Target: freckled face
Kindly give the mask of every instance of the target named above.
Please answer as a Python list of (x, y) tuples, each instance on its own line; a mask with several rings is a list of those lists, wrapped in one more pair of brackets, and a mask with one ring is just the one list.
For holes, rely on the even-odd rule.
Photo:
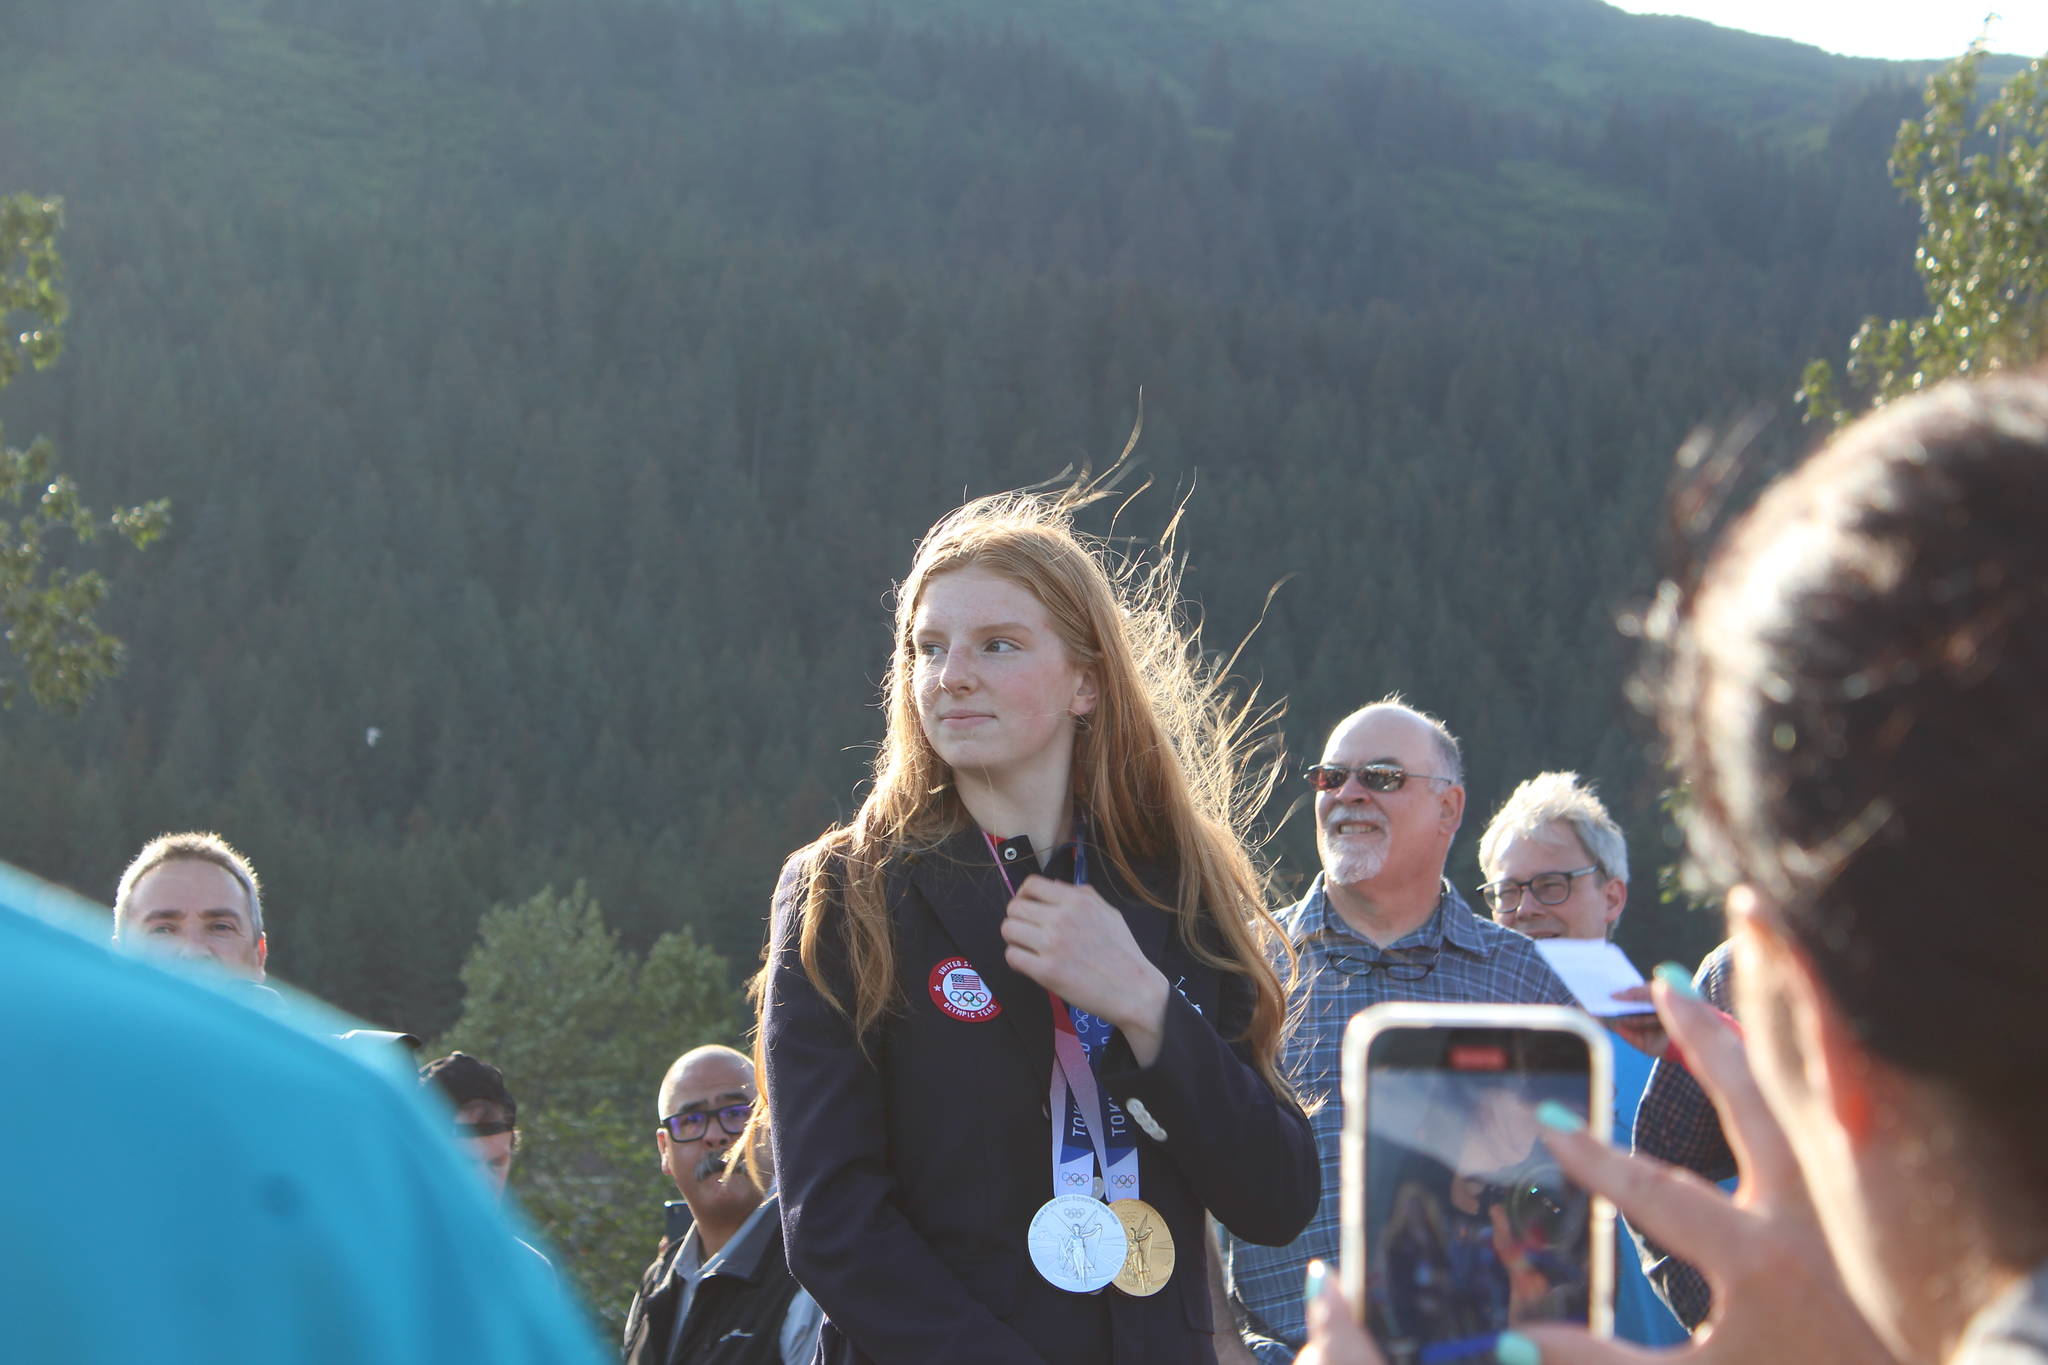
[(1063, 777), (1071, 762), (1076, 719), (1094, 708), (1093, 681), (1071, 659), (1043, 604), (1028, 590), (987, 570), (968, 568), (937, 575), (926, 583), (913, 619), (914, 685), (921, 728), (936, 753), (957, 775), (972, 773), (993, 782), (1058, 772)]

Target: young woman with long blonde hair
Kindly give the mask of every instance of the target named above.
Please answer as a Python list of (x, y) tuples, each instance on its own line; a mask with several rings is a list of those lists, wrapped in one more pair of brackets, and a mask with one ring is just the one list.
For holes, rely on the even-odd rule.
[(1260, 790), (1246, 756), (1256, 725), (1247, 703), (1232, 703), (1181, 621), (1171, 546), (1136, 564), (1075, 532), (1073, 512), (1102, 493), (1084, 483), (1059, 494), (1005, 494), (968, 503), (931, 528), (899, 590), (874, 785), (855, 818), (789, 859), (776, 895), (770, 949), (755, 988), (773, 1157), (791, 1268), (825, 1310), (825, 1362), (1199, 1361), (1212, 1358), (1204, 1213), (1254, 1242), (1285, 1243), (1299, 1232), (1318, 1203), (1318, 1166), (1310, 1130), (1277, 1065), (1286, 1006), (1262, 881), (1243, 838)]

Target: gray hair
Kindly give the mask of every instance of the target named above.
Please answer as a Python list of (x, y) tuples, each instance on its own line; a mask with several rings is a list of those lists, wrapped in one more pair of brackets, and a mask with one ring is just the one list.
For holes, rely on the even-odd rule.
[(1567, 825), (1605, 876), (1628, 881), (1627, 847), (1622, 832), (1592, 788), (1573, 771), (1544, 772), (1521, 783), (1496, 812), (1480, 840), (1479, 859), (1489, 878), (1497, 871), (1504, 848), (1514, 838), (1536, 835), (1550, 824)]
[(123, 915), (141, 878), (170, 861), (193, 861), (209, 863), (226, 871), (239, 883), (245, 893), (253, 937), (260, 938), (264, 933), (259, 880), (248, 860), (218, 833), (196, 831), (161, 835), (147, 843), (125, 869), (119, 881), (114, 906), (114, 933), (119, 937)]

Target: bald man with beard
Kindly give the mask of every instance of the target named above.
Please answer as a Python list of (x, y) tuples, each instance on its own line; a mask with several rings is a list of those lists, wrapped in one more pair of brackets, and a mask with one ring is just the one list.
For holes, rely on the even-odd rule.
[(681, 1055), (666, 1073), (658, 1095), (656, 1141), (661, 1164), (690, 1208), (694, 1223), (684, 1237), (663, 1249), (646, 1272), (628, 1313), (624, 1342), (626, 1365), (803, 1365), (812, 1358), (821, 1313), (814, 1301), (796, 1283), (786, 1266), (776, 1194), (764, 1191), (735, 1157), (734, 1145), (747, 1123), (757, 1093), (752, 1062), (732, 1048), (708, 1044)]

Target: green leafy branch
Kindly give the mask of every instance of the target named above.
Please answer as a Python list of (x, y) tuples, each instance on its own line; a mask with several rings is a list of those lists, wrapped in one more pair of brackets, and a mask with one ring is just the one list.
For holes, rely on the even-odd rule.
[(2016, 75), (1972, 118), (1984, 49), (1983, 39), (1928, 80), (1923, 118), (1903, 122), (1889, 162), (1894, 184), (1918, 206), (1923, 231), (1914, 259), (1932, 309), (1927, 316), (1909, 319), (1866, 319), (1850, 343), (1841, 393), (1832, 365), (1817, 358), (1805, 368), (1801, 390), (1809, 419), (1842, 425), (1864, 406), (1877, 406), (1946, 378), (2029, 362), (2040, 355), (2048, 296), (2048, 68), (2038, 59)]
[[(93, 614), (105, 600), (108, 586), (102, 574), (50, 565), (53, 538), (66, 536), (85, 545), (108, 529), (138, 548), (146, 547), (168, 527), (169, 507), (164, 499), (118, 510), (103, 518), (86, 506), (74, 481), (55, 470), (55, 450), (45, 438), (32, 441), (25, 449), (7, 445), (0, 428), (0, 503), (23, 514), (0, 516), (0, 635), (22, 670), (30, 695), (45, 708), (75, 711), (98, 683), (117, 672), (123, 655), (120, 642), (100, 629)], [(41, 370), (56, 361), (69, 302), (62, 290), (62, 264), (54, 243), (63, 218), (59, 201), (20, 194), (0, 199), (0, 390), (27, 364)], [(12, 705), (23, 680), (0, 676), (0, 709)]]

